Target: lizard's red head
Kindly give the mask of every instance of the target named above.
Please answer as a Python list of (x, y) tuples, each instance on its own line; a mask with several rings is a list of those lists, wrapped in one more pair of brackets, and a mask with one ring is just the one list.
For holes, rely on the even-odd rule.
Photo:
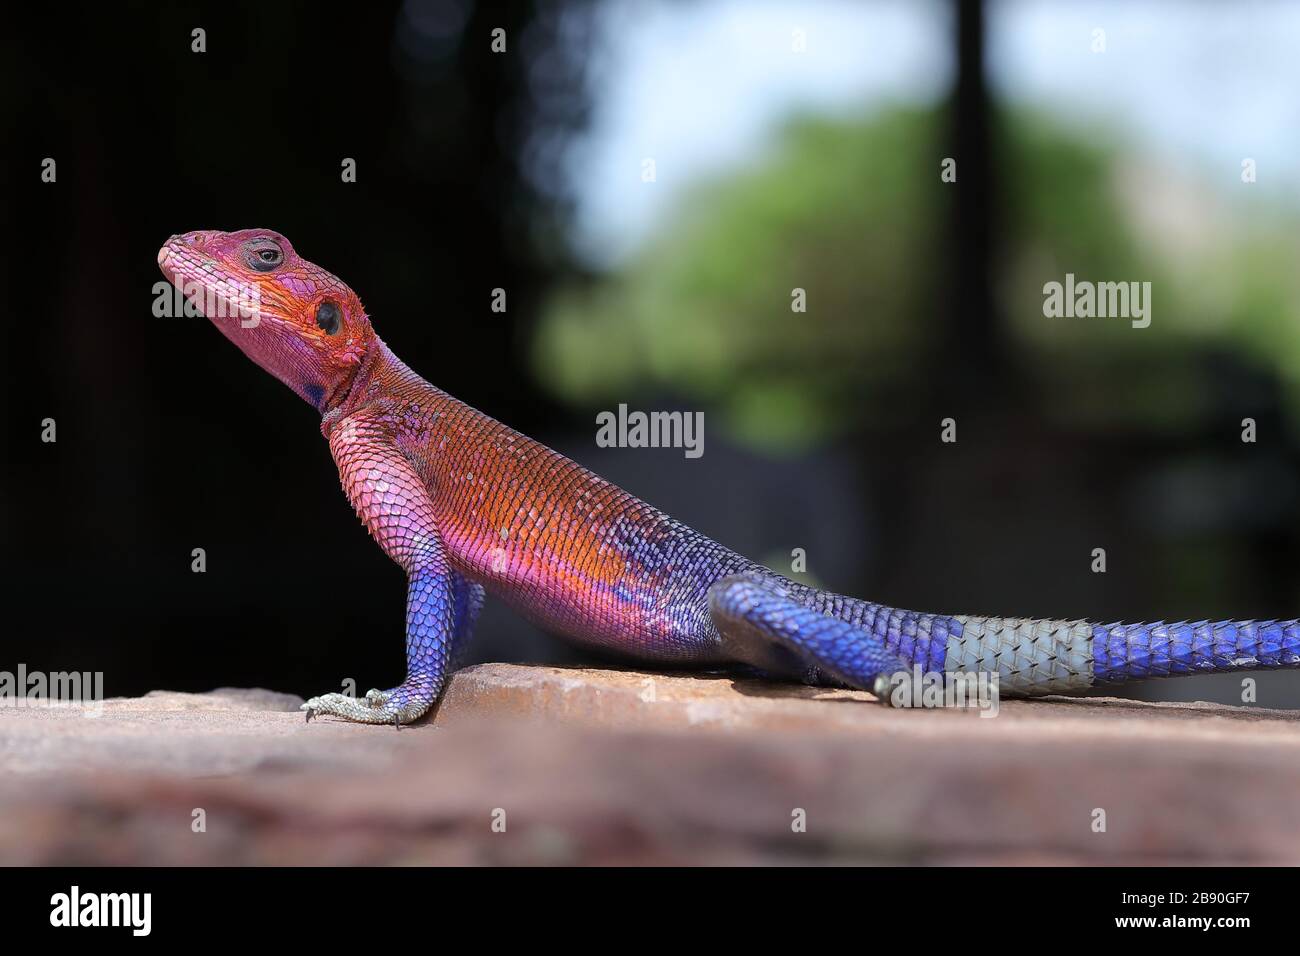
[(323, 413), (343, 395), (376, 338), (360, 301), (350, 288), (332, 274), (298, 256), (286, 238), (268, 229), (253, 229), (234, 232), (198, 231), (172, 236), (159, 252), (158, 263), (165, 276), (247, 355)]

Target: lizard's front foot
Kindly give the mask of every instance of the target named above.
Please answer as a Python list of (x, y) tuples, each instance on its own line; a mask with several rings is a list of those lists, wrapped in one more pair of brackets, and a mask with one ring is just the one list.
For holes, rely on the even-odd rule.
[(299, 708), (306, 712), (306, 718), (309, 722), (314, 716), (331, 715), (356, 722), (399, 725), (413, 722), (429, 710), (436, 699), (438, 688), (428, 681), (408, 681), (397, 687), (386, 691), (371, 689), (362, 700), (338, 692), (311, 698)]

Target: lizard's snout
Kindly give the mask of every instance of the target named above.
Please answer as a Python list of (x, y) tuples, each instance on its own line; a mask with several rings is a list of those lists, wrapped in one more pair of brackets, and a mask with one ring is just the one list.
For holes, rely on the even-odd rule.
[(185, 246), (201, 246), (218, 233), (210, 230), (202, 230), (172, 235), (164, 246), (180, 245)]
[(218, 234), (213, 231), (192, 231), (186, 233), (171, 235), (159, 250), (157, 260), (159, 265), (165, 267), (169, 256), (178, 249), (200, 247), (204, 246), (209, 239)]

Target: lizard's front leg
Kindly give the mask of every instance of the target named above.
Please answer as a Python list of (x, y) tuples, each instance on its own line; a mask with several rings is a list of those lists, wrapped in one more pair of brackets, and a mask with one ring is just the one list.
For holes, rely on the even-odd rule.
[(337, 692), (313, 698), (302, 705), (309, 721), (315, 715), (328, 714), (359, 722), (400, 724), (412, 722), (424, 714), (438, 698), (445, 683), (457, 634), (467, 628), (468, 620), (457, 620), (456, 607), (465, 605), (465, 599), (456, 594), (457, 584), (439, 545), (419, 557), (409, 572), (406, 623), (406, 648), (407, 674), (403, 683), (387, 691), (370, 690), (361, 700)]
[(338, 465), (345, 492), (382, 549), (408, 573), (406, 632), (407, 679), (389, 691), (371, 691), (361, 700), (337, 692), (313, 698), (303, 705), (309, 721), (313, 715), (329, 714), (364, 723), (409, 723), (424, 714), (434, 703), (444, 687), (453, 653), (466, 639), (482, 599), (481, 589), (452, 569), (435, 525), (429, 493), (412, 467), (390, 440), (382, 423), (362, 414), (342, 423), (332, 432), (329, 445)]
[[(364, 697), (371, 708), (378, 708), (395, 723), (415, 720), (439, 696), (446, 677), (459, 667), (483, 601), (484, 591), (482, 586), (453, 571), (451, 577), (451, 644), (434, 643), (429, 635), (440, 633), (438, 621), (430, 615), (431, 587), (441, 587), (441, 581), (431, 582), (431, 586), (424, 583), (424, 573), (411, 579), (408, 589), (407, 622), (407, 680), (400, 686), (384, 691), (370, 689)], [(406, 712), (412, 704), (422, 704), (420, 711), (407, 717)], [(429, 683), (430, 701), (424, 702), (426, 687)]]

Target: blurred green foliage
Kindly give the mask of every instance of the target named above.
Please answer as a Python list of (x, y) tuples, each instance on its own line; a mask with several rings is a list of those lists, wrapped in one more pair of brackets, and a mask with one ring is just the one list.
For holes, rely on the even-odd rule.
[[(932, 364), (941, 301), (935, 292), (950, 270), (941, 243), (952, 185), (939, 181), (943, 119), (941, 111), (897, 109), (857, 121), (795, 119), (781, 130), (767, 156), (753, 168), (700, 184), (686, 195), (655, 240), (618, 273), (567, 287), (551, 298), (532, 351), (538, 375), (558, 396), (576, 403), (627, 401), (631, 392), (671, 393), (720, 413), (733, 436), (770, 450), (793, 449), (882, 416), (897, 418), (941, 370)], [(1275, 369), (1300, 407), (1300, 343), (1297, 214), (1257, 201), (1232, 175), (1221, 188), (1123, 148), (1099, 132), (1067, 128), (1029, 111), (1001, 111), (994, 140), (999, 206), (995, 286), (1005, 347), (1047, 416), (1073, 425), (1172, 430), (1190, 427), (1206, 413), (1200, 356), (1208, 348), (1230, 350)], [(1062, 281), (1068, 271), (1079, 280), (1152, 282), (1152, 326), (1139, 330), (1122, 318), (1049, 318), (1043, 315), (1044, 282)], [(807, 313), (792, 312), (792, 289), (807, 292)]]

